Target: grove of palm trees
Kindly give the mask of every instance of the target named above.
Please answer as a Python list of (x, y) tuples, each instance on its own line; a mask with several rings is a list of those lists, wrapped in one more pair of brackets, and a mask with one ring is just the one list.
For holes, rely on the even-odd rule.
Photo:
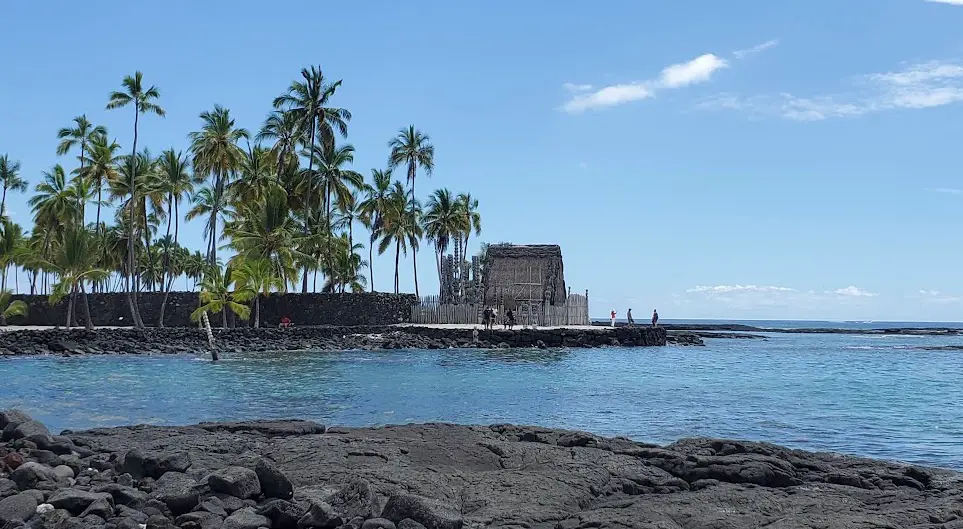
[[(259, 298), (274, 292), (375, 292), (375, 279), (370, 264), (376, 252), (394, 258), (393, 292), (399, 293), (399, 268), (410, 255), (418, 294), (416, 254), (423, 242), (434, 249), (439, 275), (442, 256), (452, 248), (465, 248), (472, 234), (479, 235), (482, 226), (477, 199), (442, 188), (433, 191), (423, 205), (415, 193), (415, 181), (433, 175), (435, 151), (429, 136), (412, 125), (401, 128), (386, 144), (385, 167), (363, 172), (353, 168), (355, 149), (348, 141), (352, 113), (335, 105), (342, 82), (329, 80), (318, 67), (309, 67), (273, 101), (262, 125), (249, 129), (236, 122), (229, 109), (218, 105), (200, 112), (197, 130), (184, 132), (191, 144), (187, 152), (139, 143), (139, 133), (166, 114), (161, 90), (138, 72), (124, 78), (118, 91), (104, 93), (103, 109), (130, 114), (131, 129), (109, 131), (80, 114), (59, 131), (51, 131), (52, 148), (65, 159), (40, 175), (23, 175), (14, 153), (0, 155), (0, 261), (3, 267), (0, 311), (5, 311), (12, 290), (7, 279), (20, 286), (21, 273), (29, 285), (29, 293), (49, 296), (51, 302), (67, 302), (67, 325), (91, 325), (86, 294), (93, 292), (124, 292), (134, 326), (163, 326), (163, 307), (157, 322), (142, 320), (137, 294), (149, 292), (167, 294), (174, 290), (200, 290), (201, 305), (193, 316), (216, 313), (224, 326), (229, 312), (259, 324)], [(7, 197), (13, 193), (28, 193), (33, 226), (20, 226), (7, 215)], [(179, 240), (184, 222), (195, 219), (203, 222), (204, 249), (189, 249)], [(4, 316), (20, 315), (29, 308), (17, 302)], [(29, 190), (28, 180), (40, 180)]]

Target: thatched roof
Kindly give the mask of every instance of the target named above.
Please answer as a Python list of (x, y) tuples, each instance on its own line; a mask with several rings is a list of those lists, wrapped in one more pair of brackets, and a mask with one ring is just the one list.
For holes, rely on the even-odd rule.
[(561, 250), (559, 245), (524, 245), (498, 244), (496, 245), (490, 245), (487, 250), (487, 256), (493, 258), (561, 258)]

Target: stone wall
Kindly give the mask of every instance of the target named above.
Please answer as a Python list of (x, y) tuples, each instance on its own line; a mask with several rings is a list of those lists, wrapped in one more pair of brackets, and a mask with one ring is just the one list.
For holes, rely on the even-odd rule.
[[(416, 296), (409, 294), (366, 293), (352, 294), (274, 294), (261, 298), (260, 316), (261, 326), (276, 326), (286, 314), (295, 325), (386, 325), (408, 322)], [(88, 294), (91, 315), (95, 326), (132, 326), (126, 295), (119, 293)], [(12, 298), (24, 300), (31, 307), (27, 318), (12, 318), (8, 324), (45, 326), (66, 325), (66, 301), (50, 307), (45, 296), (16, 295)], [(191, 327), (190, 315), (198, 306), (198, 292), (170, 292), (165, 313), (165, 327)], [(163, 300), (163, 293), (140, 293), (139, 306), (145, 325), (156, 326)], [(76, 322), (85, 322), (81, 301), (78, 297), (75, 309), (78, 313)], [(212, 325), (220, 326), (220, 315), (210, 315)], [(246, 326), (248, 322), (237, 321), (237, 326)]]

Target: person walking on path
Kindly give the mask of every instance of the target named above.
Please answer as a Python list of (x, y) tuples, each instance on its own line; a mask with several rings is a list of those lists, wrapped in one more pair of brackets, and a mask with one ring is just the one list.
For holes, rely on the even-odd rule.
[(632, 316), (632, 310), (630, 307), (627, 312), (627, 319), (628, 325), (634, 325), (634, 320)]
[(614, 329), (616, 322), (616, 311), (613, 309), (610, 314), (611, 320), (611, 327), (613, 327)]
[(656, 327), (659, 319), (659, 316), (657, 310), (653, 309), (652, 323), (652, 327)]

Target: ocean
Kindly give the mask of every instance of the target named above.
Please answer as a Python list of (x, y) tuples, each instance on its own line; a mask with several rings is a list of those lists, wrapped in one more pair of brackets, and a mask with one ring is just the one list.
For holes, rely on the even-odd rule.
[(423, 350), (226, 354), (218, 364), (197, 356), (14, 357), (0, 360), (0, 408), (18, 406), (57, 430), (133, 424), (190, 424), (202, 421), (277, 418), (311, 419), (330, 425), (363, 426), (441, 421), (469, 424), (518, 423), (583, 430), (603, 435), (621, 435), (648, 442), (667, 443), (686, 437), (705, 436), (772, 442), (802, 449), (839, 452), (963, 470), (963, 350), (963, 337), (767, 333), (764, 340), (707, 339), (707, 347), (622, 348), (543, 350)]

